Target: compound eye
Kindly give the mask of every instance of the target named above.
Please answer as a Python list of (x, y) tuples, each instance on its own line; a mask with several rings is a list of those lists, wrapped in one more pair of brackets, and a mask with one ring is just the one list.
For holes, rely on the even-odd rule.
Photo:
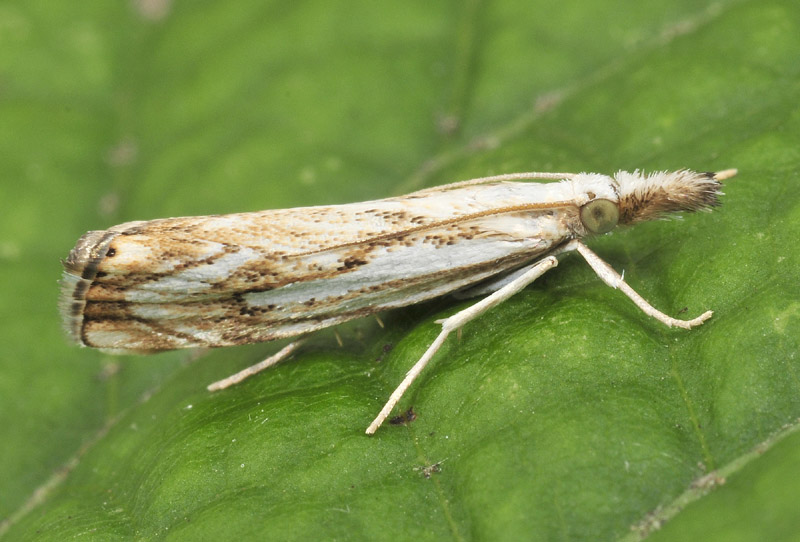
[(605, 199), (596, 199), (584, 205), (580, 211), (580, 217), (584, 227), (592, 233), (597, 234), (603, 234), (610, 231), (617, 225), (619, 217), (619, 209), (615, 202)]

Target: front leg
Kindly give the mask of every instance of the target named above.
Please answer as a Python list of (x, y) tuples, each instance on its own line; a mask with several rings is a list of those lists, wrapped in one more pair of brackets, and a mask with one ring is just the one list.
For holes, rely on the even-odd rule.
[(656, 309), (626, 283), (623, 278), (608, 264), (579, 240), (572, 240), (565, 246), (565, 250), (577, 250), (602, 280), (612, 288), (619, 289), (635, 303), (643, 312), (670, 327), (680, 327), (686, 329), (701, 325), (713, 315), (713, 311), (708, 311), (691, 320), (682, 320), (671, 317)]

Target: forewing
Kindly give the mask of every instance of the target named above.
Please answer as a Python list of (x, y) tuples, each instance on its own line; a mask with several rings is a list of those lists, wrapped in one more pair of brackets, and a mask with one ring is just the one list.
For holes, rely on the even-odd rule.
[(517, 210), (534, 196), (514, 187), (522, 183), (501, 183), (349, 205), (287, 209), (219, 216), (175, 218), (124, 224), (103, 232), (91, 232), (82, 238), (67, 260), (61, 304), (67, 329), (79, 343), (117, 351), (154, 351), (184, 347), (240, 344), (296, 335), (383, 310), (436, 297), (531, 261), (565, 240), (575, 211), (569, 207)]

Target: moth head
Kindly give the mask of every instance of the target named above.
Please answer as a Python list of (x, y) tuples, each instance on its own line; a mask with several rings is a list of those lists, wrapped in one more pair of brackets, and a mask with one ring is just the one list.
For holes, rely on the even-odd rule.
[(603, 234), (612, 230), (618, 224), (620, 215), (619, 208), (617, 203), (608, 199), (600, 198), (589, 201), (580, 208), (580, 218), (583, 225), (591, 234)]
[(701, 173), (685, 170), (673, 172), (657, 172), (645, 175), (637, 171), (632, 173), (620, 171), (615, 176), (619, 194), (618, 204), (619, 224), (629, 224), (661, 218), (673, 212), (692, 212), (700, 210), (707, 210), (719, 204), (721, 180), (734, 176), (736, 170), (728, 170), (716, 173)]

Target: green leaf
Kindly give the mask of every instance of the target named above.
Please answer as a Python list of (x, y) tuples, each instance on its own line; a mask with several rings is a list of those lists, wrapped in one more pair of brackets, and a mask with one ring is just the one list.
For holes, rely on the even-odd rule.
[[(797, 540), (796, 504), (800, 495), (800, 483), (786, 483), (786, 473), (796, 472), (800, 465), (800, 438), (796, 424), (783, 431), (774, 438), (760, 444), (750, 453), (741, 455), (724, 467), (698, 480), (668, 508), (657, 510), (632, 532), (630, 539), (636, 540), (648, 530), (656, 528), (680, 512), (678, 517), (652, 536), (651, 540), (700, 540), (732, 542), (754, 540)], [(733, 479), (725, 478), (734, 473)]]
[[(749, 521), (738, 539), (791, 540), (800, 525), (795, 515), (798, 400), (800, 182), (800, 7), (789, 0), (645, 3), (628, 1), (537, 4), (526, 2), (170, 2), (166, 0), (62, 3), (27, 0), (0, 3), (0, 305), (2, 344), (0, 391), (0, 532), (8, 539), (120, 538), (227, 539), (639, 539), (662, 525), (661, 540), (693, 539), (720, 517)], [(292, 359), (229, 390), (209, 395), (204, 385), (268, 356), (283, 344), (265, 344), (206, 352), (116, 358), (65, 344), (56, 309), (60, 263), (81, 233), (132, 220), (365, 200), (488, 174), (518, 171), (595, 171), (677, 169), (713, 170), (736, 167), (740, 174), (726, 183), (723, 205), (713, 212), (642, 225), (589, 241), (656, 308), (688, 318), (713, 308), (715, 317), (695, 331), (668, 330), (602, 283), (577, 255), (565, 256), (556, 270), (450, 339), (402, 401), (398, 413), (413, 405), (417, 420), (366, 436), (363, 430), (439, 330), (434, 321), (471, 304), (445, 299), (388, 313), (383, 330), (370, 320), (342, 328), (343, 347), (326, 331)]]

